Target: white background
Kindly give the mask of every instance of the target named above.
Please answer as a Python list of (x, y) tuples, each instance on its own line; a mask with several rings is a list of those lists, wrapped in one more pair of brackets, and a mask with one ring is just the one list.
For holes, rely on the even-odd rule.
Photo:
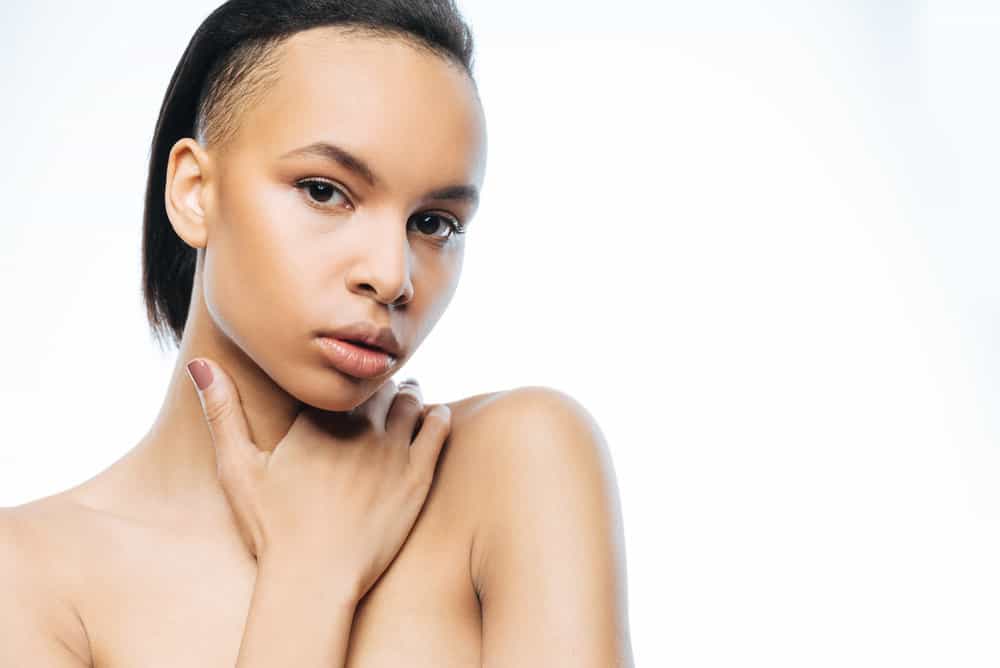
[[(468, 0), (460, 3), (478, 38), (476, 71), (487, 112), (490, 152), (483, 202), (469, 237), (462, 283), (448, 313), (403, 373), (421, 378), (428, 403), (532, 383), (553, 386), (579, 399), (599, 421), (613, 454), (625, 516), (631, 629), (637, 666), (1000, 666), (1000, 423), (996, 409), (1000, 396), (998, 228), (1000, 8), (989, 2), (545, 2)], [(139, 294), (141, 211), (148, 147), (165, 86), (190, 36), (216, 2), (36, 2), (0, 4), (0, 127), (4, 131), (0, 176), (0, 291), (3, 363), (0, 505), (16, 505), (82, 482), (118, 458), (144, 434), (159, 406), (174, 356), (159, 352), (148, 336)]]

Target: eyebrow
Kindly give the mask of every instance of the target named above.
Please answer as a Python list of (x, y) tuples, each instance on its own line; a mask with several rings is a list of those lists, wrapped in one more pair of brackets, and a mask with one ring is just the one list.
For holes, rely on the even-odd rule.
[[(364, 160), (341, 147), (324, 141), (319, 141), (290, 151), (282, 155), (281, 159), (303, 156), (316, 156), (334, 162), (351, 171), (363, 179), (373, 188), (381, 181), (374, 173)], [(433, 190), (425, 194), (424, 199), (437, 200), (452, 200), (467, 201), (478, 206), (479, 198), (479, 190), (472, 184), (456, 184)]]

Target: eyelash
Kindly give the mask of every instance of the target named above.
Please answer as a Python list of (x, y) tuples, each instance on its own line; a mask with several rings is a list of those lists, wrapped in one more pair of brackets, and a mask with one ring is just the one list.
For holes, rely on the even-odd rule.
[[(308, 191), (311, 186), (319, 184), (331, 188), (335, 191), (340, 193), (344, 198), (350, 201), (343, 189), (333, 182), (323, 179), (317, 179), (311, 178), (300, 180), (295, 184), (295, 188), (301, 191), (308, 199), (310, 206), (322, 209), (327, 209), (328, 207), (322, 206), (323, 202), (318, 202), (310, 197)], [(465, 234), (466, 230), (464, 225), (457, 219), (451, 216), (438, 213), (428, 212), (446, 221), (447, 225), (451, 228), (452, 232), (448, 237), (433, 237), (433, 235), (426, 235), (439, 240), (446, 242), (456, 235)]]

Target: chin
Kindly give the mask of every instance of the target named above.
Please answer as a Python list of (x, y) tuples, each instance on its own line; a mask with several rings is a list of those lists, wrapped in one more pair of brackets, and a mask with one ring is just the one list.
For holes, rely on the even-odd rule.
[[(320, 410), (332, 412), (349, 412), (361, 405), (379, 390), (383, 385), (391, 380), (391, 375), (386, 375), (383, 379), (375, 378), (365, 379), (350, 376), (330, 367), (320, 366), (304, 374), (300, 374), (297, 383), (283, 387), (285, 391), (304, 404)], [(308, 378), (315, 381), (302, 383)]]

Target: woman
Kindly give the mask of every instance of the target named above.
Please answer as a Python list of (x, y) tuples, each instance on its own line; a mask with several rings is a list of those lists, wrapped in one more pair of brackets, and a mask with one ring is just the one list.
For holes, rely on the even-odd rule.
[(539, 386), (489, 393), (438, 406), (423, 406), (416, 382), (394, 383), (390, 378), (430, 332), (454, 294), (485, 168), (486, 127), (472, 72), (472, 37), (453, 4), (442, 0), (401, 3), (384, 0), (226, 2), (201, 24), (174, 73), (161, 110), (151, 151), (144, 234), (144, 289), (153, 330), (178, 345), (178, 362), (158, 418), (144, 438), (114, 465), (75, 488), (0, 512), (0, 587), (13, 594), (0, 598), (0, 665), (65, 666), (631, 666), (627, 624), (624, 549), (614, 474), (600, 430), (582, 405), (564, 394)]

